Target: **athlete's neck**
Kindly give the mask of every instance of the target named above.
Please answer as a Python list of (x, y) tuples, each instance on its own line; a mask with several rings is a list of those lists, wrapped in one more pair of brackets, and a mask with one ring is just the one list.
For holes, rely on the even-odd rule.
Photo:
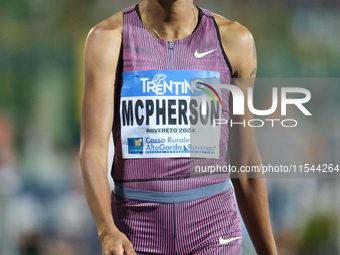
[[(175, 40), (184, 38), (190, 35), (193, 31), (196, 25), (198, 18), (198, 12), (197, 7), (193, 8), (193, 0), (145, 0), (139, 5), (143, 21), (144, 24), (153, 35), (157, 37), (157, 36), (152, 30), (151, 26), (156, 30), (163, 39), (170, 40)], [(146, 16), (146, 15), (148, 15), (148, 21)]]

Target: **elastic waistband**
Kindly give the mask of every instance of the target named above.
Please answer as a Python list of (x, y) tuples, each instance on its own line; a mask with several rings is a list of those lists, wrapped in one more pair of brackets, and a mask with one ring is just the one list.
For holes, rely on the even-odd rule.
[(147, 202), (164, 203), (178, 203), (190, 201), (210, 196), (223, 191), (227, 190), (231, 188), (231, 184), (229, 178), (227, 181), (199, 188), (193, 189), (177, 192), (162, 192), (148, 191), (135, 189), (125, 188), (115, 185), (114, 193), (119, 197), (126, 199), (143, 201)]

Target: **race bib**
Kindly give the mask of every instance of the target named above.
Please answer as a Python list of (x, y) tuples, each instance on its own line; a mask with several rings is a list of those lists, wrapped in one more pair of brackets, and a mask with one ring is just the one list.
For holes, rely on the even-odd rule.
[(214, 119), (219, 119), (221, 115), (222, 102), (219, 95), (220, 91), (213, 86), (219, 82), (219, 72), (188, 70), (149, 70), (147, 71), (136, 71), (123, 73), (123, 84), (121, 92), (120, 112), (121, 126), (121, 135), (123, 158), (166, 158), (187, 157), (210, 158), (219, 158), (220, 126), (214, 126)]

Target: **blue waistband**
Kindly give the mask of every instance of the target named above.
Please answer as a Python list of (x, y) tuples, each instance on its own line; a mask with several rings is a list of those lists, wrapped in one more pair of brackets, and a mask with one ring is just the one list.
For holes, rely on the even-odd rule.
[(125, 188), (115, 185), (114, 193), (119, 197), (126, 199), (143, 201), (147, 202), (164, 203), (178, 203), (190, 201), (210, 196), (223, 191), (227, 190), (231, 188), (231, 184), (229, 178), (228, 181), (222, 182), (215, 184), (199, 188), (193, 189), (177, 192), (161, 192), (149, 191), (127, 188)]

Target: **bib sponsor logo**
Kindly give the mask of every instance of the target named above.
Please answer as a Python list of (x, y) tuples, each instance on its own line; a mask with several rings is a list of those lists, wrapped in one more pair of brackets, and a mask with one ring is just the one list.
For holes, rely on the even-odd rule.
[(128, 146), (128, 153), (131, 154), (143, 154), (143, 138), (127, 138)]

